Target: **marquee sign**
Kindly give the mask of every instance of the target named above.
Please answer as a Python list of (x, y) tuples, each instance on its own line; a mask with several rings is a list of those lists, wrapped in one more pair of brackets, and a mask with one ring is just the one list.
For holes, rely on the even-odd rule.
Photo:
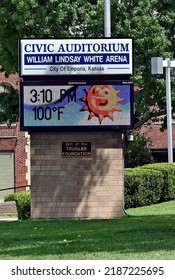
[(133, 75), (133, 43), (131, 38), (106, 38), (104, 39), (21, 39), (19, 51), (20, 63), (19, 68), (21, 76), (65, 75)]
[(129, 81), (120, 81), (72, 82), (65, 83), (41, 82), (34, 81), (36, 82), (21, 82), (21, 89), (20, 94), (21, 98), (20, 102), (21, 120), (21, 130), (46, 130), (83, 129), (87, 130), (88, 129), (100, 130), (105, 129), (121, 129), (125, 128), (128, 129), (132, 127), (133, 103), (133, 83)]

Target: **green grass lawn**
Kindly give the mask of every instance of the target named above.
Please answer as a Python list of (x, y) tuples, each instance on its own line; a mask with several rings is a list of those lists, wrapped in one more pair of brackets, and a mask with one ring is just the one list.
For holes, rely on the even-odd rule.
[(158, 259), (175, 260), (175, 201), (165, 203), (139, 208), (126, 210), (127, 214), (122, 219), (104, 220), (57, 220), (35, 221), (30, 220), (26, 221), (0, 222), (0, 259), (46, 259), (50, 260), (55, 259), (76, 259), (80, 260), (91, 259), (144, 259)]

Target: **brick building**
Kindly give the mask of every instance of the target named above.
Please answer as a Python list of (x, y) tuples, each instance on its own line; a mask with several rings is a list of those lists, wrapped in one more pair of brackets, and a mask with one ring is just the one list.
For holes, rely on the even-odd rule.
[[(156, 160), (162, 162), (168, 162), (168, 147), (167, 134), (167, 130), (162, 131), (161, 128), (162, 127), (161, 123), (157, 122), (159, 123), (151, 123), (151, 125), (143, 126), (141, 129), (141, 133), (142, 133), (148, 138), (151, 143), (151, 147), (152, 153)], [(175, 124), (174, 122), (172, 126), (173, 142), (173, 157), (175, 160)]]
[[(15, 123), (10, 126), (7, 124), (1, 124), (0, 127), (0, 201), (3, 201), (3, 197), (8, 193), (10, 193), (14, 191), (18, 191), (24, 188), (17, 188), (20, 187), (30, 185), (30, 139), (28, 133), (20, 131), (19, 123)], [(10, 75), (7, 79), (4, 75), (4, 73), (0, 73), (0, 91), (3, 91), (3, 85), (8, 84), (16, 88), (19, 86), (17, 82), (19, 76), (15, 74)], [(13, 188), (5, 191), (1, 190), (7, 188)]]

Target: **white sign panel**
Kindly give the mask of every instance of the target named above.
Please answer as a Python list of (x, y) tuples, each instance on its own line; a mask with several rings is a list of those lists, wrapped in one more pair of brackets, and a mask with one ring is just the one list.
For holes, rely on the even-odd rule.
[(20, 76), (53, 75), (133, 75), (133, 43), (131, 38), (109, 38), (107, 39), (24, 39), (20, 40)]

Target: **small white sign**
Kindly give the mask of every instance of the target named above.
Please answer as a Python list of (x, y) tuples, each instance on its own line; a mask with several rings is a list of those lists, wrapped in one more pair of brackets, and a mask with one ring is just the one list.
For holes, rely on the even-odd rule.
[(121, 75), (133, 75), (133, 42), (131, 38), (109, 38), (107, 39), (24, 39), (20, 40), (20, 75), (23, 76), (50, 75)]

